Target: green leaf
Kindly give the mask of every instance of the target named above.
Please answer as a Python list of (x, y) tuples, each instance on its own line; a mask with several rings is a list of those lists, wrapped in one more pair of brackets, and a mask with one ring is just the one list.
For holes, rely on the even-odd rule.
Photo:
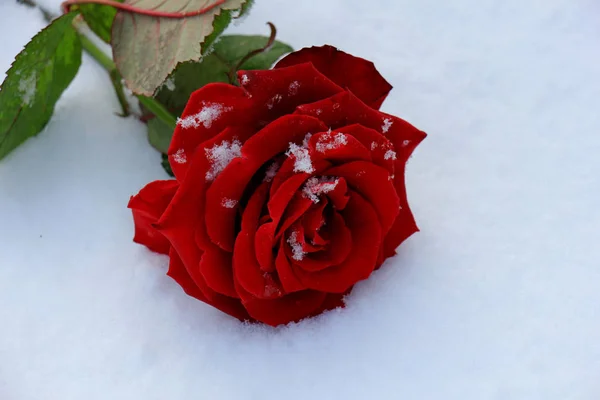
[(172, 135), (173, 129), (171, 128), (161, 120), (157, 118), (153, 118), (147, 121), (148, 139), (151, 145), (156, 149), (162, 153), (166, 154), (168, 150)]
[[(95, 4), (80, 4), (78, 8), (90, 29), (104, 41), (110, 44), (111, 38), (111, 30), (114, 19), (118, 11), (114, 7), (110, 6)], [(121, 2), (124, 0), (115, 0)]]
[(166, 173), (172, 177), (174, 177), (174, 174), (168, 160), (168, 156), (165, 154), (161, 154), (161, 164)]
[(136, 94), (151, 96), (179, 63), (192, 60), (199, 61), (202, 55), (202, 45), (215, 29), (220, 33), (230, 21), (230, 16), (218, 20), (218, 26), (213, 28), (214, 18), (225, 10), (240, 10), (247, 0), (226, 0), (222, 3), (218, 0), (125, 0), (125, 4), (155, 12), (183, 14), (208, 9), (204, 14), (182, 18), (165, 18), (119, 11), (114, 19), (112, 41), (115, 62), (128, 87)]
[[(190, 96), (194, 91), (211, 82), (229, 82), (228, 73), (245, 55), (252, 51), (263, 47), (268, 41), (268, 37), (260, 36), (229, 35), (222, 37), (215, 45), (212, 53), (204, 57), (201, 62), (188, 62), (180, 64), (167, 80), (157, 91), (156, 99), (172, 113), (178, 116), (182, 113)], [(290, 46), (276, 40), (270, 49), (248, 60), (242, 65), (242, 69), (269, 69), (275, 61), (285, 54), (293, 50)], [(148, 121), (148, 138), (151, 145), (161, 152), (166, 153), (174, 130), (156, 117)]]
[(76, 32), (72, 25), (73, 19), (77, 13), (69, 13), (58, 18), (34, 37), (16, 57), (0, 90), (0, 160), (28, 138), (37, 135), (45, 126), (51, 118), (56, 102), (75, 76), (81, 63), (81, 44)]

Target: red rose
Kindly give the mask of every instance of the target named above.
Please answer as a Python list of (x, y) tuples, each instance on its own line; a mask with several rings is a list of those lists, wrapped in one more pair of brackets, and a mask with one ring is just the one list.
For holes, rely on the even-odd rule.
[(208, 84), (192, 95), (174, 133), (168, 156), (176, 180), (152, 182), (130, 201), (135, 223), (135, 241), (170, 256), (169, 275), (179, 283), (186, 293), (242, 320), (257, 320), (273, 326), (299, 320), (342, 305), (342, 298), (359, 281), (367, 278), (417, 228), (407, 202), (404, 180), (405, 164), (413, 150), (427, 135), (402, 119), (377, 111), (391, 88), (371, 63), (328, 46), (303, 49), (284, 58), (271, 70), (241, 71), (237, 74), (242, 87), (219, 83)]

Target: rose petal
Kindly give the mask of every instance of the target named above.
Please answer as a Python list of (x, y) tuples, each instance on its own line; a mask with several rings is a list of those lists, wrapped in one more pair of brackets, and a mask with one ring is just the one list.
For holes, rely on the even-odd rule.
[(378, 109), (386, 98), (392, 87), (379, 73), (372, 62), (351, 55), (331, 46), (305, 48), (290, 54), (285, 57), (276, 64), (275, 68), (287, 67), (301, 63), (310, 62), (322, 73), (338, 85), (351, 91), (360, 99), (371, 107)]
[(267, 300), (242, 295), (242, 298), (247, 299), (243, 301), (243, 305), (252, 317), (259, 321), (272, 326), (276, 326), (292, 322), (296, 322), (311, 315), (318, 309), (320, 309), (326, 297), (325, 293), (309, 290), (299, 291), (280, 298)]
[(308, 288), (333, 293), (342, 293), (350, 289), (355, 283), (368, 277), (374, 269), (382, 242), (381, 228), (376, 214), (372, 206), (356, 192), (350, 192), (350, 200), (342, 214), (348, 227), (351, 231), (353, 244), (350, 253), (342, 263), (316, 272), (308, 272), (296, 266), (292, 266), (294, 274), (303, 285)]
[(213, 290), (226, 296), (237, 298), (239, 297), (234, 287), (233, 280), (232, 254), (224, 251), (214, 245), (204, 249), (199, 265), (199, 269), (207, 285)]
[(376, 210), (383, 234), (387, 234), (394, 222), (399, 212), (399, 208), (400, 204), (398, 196), (392, 182), (388, 179), (389, 175), (386, 170), (369, 162), (360, 161), (356, 161), (331, 168), (325, 172), (328, 175), (336, 176), (345, 178), (350, 187), (358, 192), (367, 199), (372, 206)]
[(167, 275), (171, 276), (183, 289), (189, 295), (208, 304), (229, 315), (242, 321), (252, 320), (248, 313), (242, 305), (240, 300), (229, 297), (213, 292), (210, 298), (206, 297), (203, 290), (199, 290), (195, 283), (197, 283), (189, 275), (185, 266), (176, 251), (173, 248), (170, 253), (170, 263)]
[(295, 115), (288, 115), (278, 119), (247, 140), (242, 149), (242, 157), (233, 159), (215, 180), (207, 192), (205, 215), (207, 231), (209, 236), (213, 242), (224, 250), (229, 251), (233, 249), (236, 209), (223, 208), (221, 204), (223, 197), (239, 202), (249, 182), (261, 166), (278, 154), (285, 152), (291, 142), (302, 142), (307, 132), (314, 132), (323, 131), (326, 127), (315, 118)]
[(241, 85), (248, 93), (255, 104), (260, 105), (265, 120), (269, 122), (283, 115), (292, 113), (296, 106), (316, 101), (325, 98), (342, 91), (342, 88), (337, 85), (321, 73), (310, 63), (305, 63), (284, 68), (265, 70), (258, 70), (238, 71), (238, 77)]
[(285, 253), (286, 238), (282, 237), (280, 240), (279, 249), (275, 262), (278, 275), (281, 283), (286, 293), (291, 293), (302, 290), (305, 290), (306, 288), (299, 280), (294, 273), (288, 258)]
[(426, 134), (400, 118), (372, 109), (350, 92), (346, 91), (326, 99), (310, 104), (301, 105), (297, 107), (295, 114), (310, 115), (318, 118), (331, 128), (336, 129), (357, 123), (365, 127), (373, 129), (387, 137), (392, 143), (397, 154), (397, 164), (406, 161), (420, 142), (425, 138)]
[(187, 295), (194, 297), (204, 302), (208, 302), (207, 298), (194, 282), (188, 273), (183, 263), (175, 250), (171, 249), (169, 253), (170, 262), (169, 263), (169, 268), (167, 274), (169, 276), (179, 284)]
[(340, 163), (358, 160), (371, 161), (370, 151), (360, 142), (352, 136), (341, 130), (336, 130), (329, 132), (323, 132), (313, 135), (309, 141), (309, 148), (313, 154), (320, 158)]
[[(337, 265), (343, 262), (348, 256), (351, 250), (353, 244), (351, 232), (346, 226), (344, 219), (335, 211), (327, 222), (326, 228), (331, 239), (329, 243), (324, 250), (309, 254), (301, 260), (297, 261), (292, 261), (292, 264), (310, 272), (322, 270), (333, 265)], [(288, 257), (292, 255), (288, 254)]]
[(400, 211), (392, 227), (386, 236), (384, 242), (384, 257), (390, 257), (396, 253), (396, 248), (406, 239), (419, 230), (417, 226), (413, 215), (409, 207), (407, 197), (404, 181), (404, 164), (400, 170), (396, 171), (394, 182), (400, 201)]
[(169, 254), (170, 242), (159, 232), (152, 225), (156, 223), (171, 201), (179, 185), (175, 180), (153, 181), (147, 185), (135, 196), (131, 197), (128, 206), (132, 211), (135, 229), (134, 238), (134, 242), (144, 245), (153, 251), (163, 254)]
[(168, 152), (170, 166), (178, 181), (182, 181), (189, 167), (192, 156), (199, 145), (215, 136), (228, 126), (243, 126), (247, 129), (258, 130), (256, 123), (256, 112), (252, 103), (242, 88), (224, 83), (209, 83), (192, 94), (183, 112), (173, 135)]
[[(283, 292), (279, 283), (272, 274), (262, 271), (256, 257), (254, 244), (256, 232), (261, 211), (264, 206), (268, 192), (268, 183), (263, 183), (259, 187), (252, 195), (244, 211), (242, 218), (242, 226), (241, 231), (237, 236), (233, 253), (233, 261), (234, 281), (238, 283), (247, 293), (254, 297), (265, 299), (270, 299), (282, 296)], [(237, 291), (244, 302), (247, 298), (243, 297), (246, 293)]]

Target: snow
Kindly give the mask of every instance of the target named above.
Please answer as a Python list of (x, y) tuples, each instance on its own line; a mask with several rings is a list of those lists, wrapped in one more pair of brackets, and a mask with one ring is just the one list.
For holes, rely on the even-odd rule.
[(173, 161), (179, 164), (183, 164), (187, 163), (187, 154), (186, 156), (185, 151), (183, 148), (179, 148), (173, 155)]
[(396, 160), (396, 152), (390, 149), (385, 152), (384, 157), (385, 160)]
[(293, 81), (289, 86), (288, 90), (288, 94), (289, 96), (293, 96), (297, 94), (300, 86), (300, 83), (297, 81)]
[[(417, 149), (406, 170), (408, 199), (421, 230), (402, 245), (397, 255), (347, 296), (347, 308), (277, 329), (242, 324), (188, 296), (165, 274), (168, 261), (131, 242), (133, 227), (126, 201), (150, 180), (168, 178), (161, 168), (159, 155), (147, 143), (143, 123), (113, 115), (120, 109), (105, 72), (86, 57), (78, 76), (58, 104), (47, 128), (0, 162), (0, 400), (55, 400), (270, 399), (596, 400), (600, 391), (600, 249), (598, 245), (600, 182), (600, 100), (599, 5), (593, 0), (468, 0), (447, 3), (436, 0), (320, 1), (257, 0), (248, 19), (229, 33), (265, 34), (265, 21), (277, 22), (278, 38), (298, 47), (329, 43), (374, 62), (385, 78), (395, 87), (381, 109), (406, 119), (430, 135)], [(0, 1), (0, 70), (7, 71), (14, 56), (44, 24), (38, 14), (10, 1)], [(61, 0), (43, 0), (57, 9)]]
[(237, 205), (238, 201), (234, 199), (224, 198), (223, 197), (221, 204), (224, 208), (229, 208), (229, 209), (233, 208)]
[(303, 195), (307, 198), (311, 199), (316, 205), (320, 200), (319, 195), (324, 193), (328, 193), (335, 189), (338, 183), (338, 180), (333, 178), (327, 177), (310, 177), (306, 182), (303, 189)]
[(280, 166), (277, 162), (273, 162), (267, 169), (265, 173), (265, 176), (263, 180), (266, 182), (271, 182), (276, 175), (280, 167)]
[(190, 128), (198, 128), (202, 124), (206, 128), (210, 128), (215, 120), (220, 117), (223, 112), (231, 110), (231, 107), (225, 107), (221, 104), (215, 103), (203, 103), (203, 108), (196, 114), (191, 115), (186, 117), (177, 119), (177, 124), (181, 126), (185, 129)]
[(272, 109), (274, 106), (280, 102), (281, 102), (282, 98), (283, 98), (281, 94), (275, 94), (266, 104), (268, 109)]
[(306, 254), (304, 251), (302, 244), (298, 242), (298, 232), (296, 231), (292, 231), (288, 237), (287, 242), (290, 246), (292, 250), (292, 259), (299, 261), (303, 260)]
[(347, 137), (343, 132), (339, 132), (334, 135), (330, 131), (320, 136), (315, 146), (317, 151), (323, 153), (329, 150), (338, 148), (347, 144)]
[(205, 177), (207, 181), (213, 181), (227, 166), (233, 159), (241, 156), (242, 143), (239, 140), (235, 139), (231, 141), (224, 140), (219, 144), (214, 145), (210, 148), (205, 150), (207, 158), (211, 162), (211, 167), (209, 171), (207, 171)]
[(381, 128), (381, 129), (384, 134), (388, 132), (391, 127), (393, 123), (393, 120), (390, 118), (386, 118), (383, 120), (383, 124)]
[(170, 77), (165, 80), (164, 85), (169, 91), (174, 91), (176, 88), (175, 82), (173, 77)]
[(296, 144), (292, 142), (289, 143), (289, 148), (286, 154), (289, 158), (293, 156), (295, 158), (294, 165), (294, 172), (300, 173), (301, 172), (310, 173), (314, 172), (314, 169), (308, 148), (308, 141), (310, 138), (310, 134), (307, 134), (303, 141), (302, 146)]

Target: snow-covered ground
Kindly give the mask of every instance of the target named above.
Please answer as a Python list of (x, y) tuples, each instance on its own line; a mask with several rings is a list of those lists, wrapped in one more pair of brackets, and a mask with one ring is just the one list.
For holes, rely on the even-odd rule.
[[(142, 123), (113, 115), (119, 109), (104, 71), (88, 57), (45, 131), (0, 162), (0, 400), (324, 399), (597, 400), (600, 395), (600, 7), (596, 0), (468, 0), (449, 2), (437, 0), (257, 0), (251, 15), (231, 32), (267, 33), (266, 20), (278, 24), (279, 38), (297, 47), (328, 43), (373, 61), (395, 88), (382, 109), (403, 117), (430, 134), (409, 163), (407, 181), (411, 204), (422, 231), (403, 244), (399, 254), (347, 297), (347, 308), (279, 329), (242, 324), (189, 297), (165, 274), (167, 259), (131, 242), (133, 222), (125, 204), (148, 181), (164, 177), (157, 154), (147, 144)], [(7, 70), (15, 54), (44, 24), (38, 14), (8, 0), (0, 0), (0, 71)], [(56, 9), (61, 0), (43, 1)]]

